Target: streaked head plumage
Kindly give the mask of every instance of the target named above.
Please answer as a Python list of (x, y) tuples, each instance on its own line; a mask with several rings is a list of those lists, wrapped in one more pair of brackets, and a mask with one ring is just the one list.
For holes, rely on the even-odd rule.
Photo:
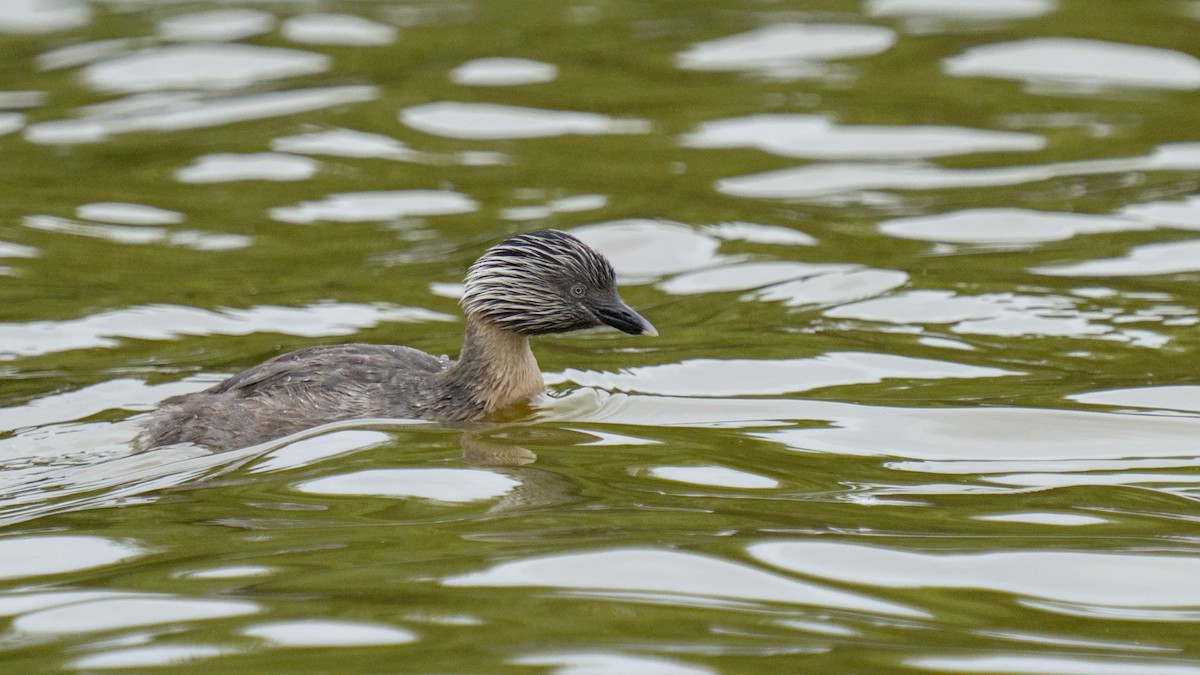
[(461, 302), (467, 316), (507, 331), (527, 336), (566, 332), (606, 324), (634, 334), (656, 334), (650, 324), (624, 305), (617, 294), (615, 272), (607, 259), (575, 236), (555, 230), (541, 230), (516, 235), (489, 249), (469, 269)]

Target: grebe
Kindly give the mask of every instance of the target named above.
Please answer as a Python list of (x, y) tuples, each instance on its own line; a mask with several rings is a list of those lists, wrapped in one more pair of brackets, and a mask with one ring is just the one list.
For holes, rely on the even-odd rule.
[(544, 390), (545, 384), (529, 345), (529, 337), (607, 325), (633, 335), (657, 336), (653, 326), (623, 302), (617, 292), (614, 270), (607, 259), (577, 238), (561, 231), (541, 230), (514, 236), (486, 251), (468, 270), (461, 302), (467, 322), (459, 360), (451, 362), (405, 346), (358, 344), (311, 347), (272, 358), (204, 391), (167, 398), (150, 417), (139, 440), (145, 448), (188, 442), (223, 449), (244, 447), (334, 421), (375, 418), (400, 418), (463, 422), (480, 420)]

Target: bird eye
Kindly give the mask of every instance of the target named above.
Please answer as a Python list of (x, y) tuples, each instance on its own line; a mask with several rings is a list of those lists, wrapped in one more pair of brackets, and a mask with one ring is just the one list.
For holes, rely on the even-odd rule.
[(578, 298), (582, 298), (585, 294), (586, 290), (583, 284), (577, 283), (571, 287), (571, 293), (574, 297)]

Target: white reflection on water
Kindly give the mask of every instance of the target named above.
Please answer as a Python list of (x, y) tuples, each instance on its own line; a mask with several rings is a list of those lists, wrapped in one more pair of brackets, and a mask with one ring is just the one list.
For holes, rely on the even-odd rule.
[(770, 286), (739, 298), (744, 301), (782, 302), (785, 306), (792, 307), (839, 304), (876, 296), (904, 285), (910, 279), (906, 273), (893, 270), (853, 269), (832, 272)]
[(1130, 205), (1122, 208), (1120, 214), (1142, 220), (1156, 225), (1191, 230), (1200, 230), (1200, 196), (1194, 196), (1182, 200), (1174, 201), (1163, 201), (1141, 204)]
[(988, 482), (1012, 486), (1036, 488), (1050, 488), (1080, 486), (1129, 485), (1139, 485), (1166, 484), (1174, 486), (1193, 487), (1200, 487), (1200, 478), (1194, 473), (1175, 474), (1161, 473), (1136, 473), (1126, 470), (1113, 474), (1079, 473), (1075, 474), (1060, 470), (1053, 473), (1012, 474), (992, 476), (983, 479)]
[(239, 653), (239, 649), (201, 645), (177, 645), (173, 644), (113, 649), (94, 653), (71, 660), (67, 665), (75, 669), (90, 670), (166, 667), (189, 664), (196, 661), (227, 655)]
[[(767, 398), (711, 398), (609, 393), (587, 388), (547, 400), (540, 416), (546, 421), (595, 422), (666, 427), (733, 428), (782, 427), (749, 434), (800, 451), (859, 456), (878, 456), (947, 461), (971, 461), (970, 472), (1011, 471), (1019, 461), (1050, 470), (1056, 467), (1048, 462), (1071, 462), (1059, 466), (1067, 470), (1092, 467), (1105, 460), (1122, 460), (1107, 468), (1121, 469), (1134, 458), (1162, 458), (1173, 466), (1195, 466), (1194, 456), (1200, 454), (1200, 418), (1158, 416), (1015, 407), (972, 407), (930, 408), (875, 406), (831, 401)], [(795, 421), (827, 422), (823, 428), (790, 428)], [(956, 463), (943, 468), (923, 463), (918, 470), (955, 472)], [(998, 462), (981, 466), (980, 461)]]
[(33, 247), (10, 242), (0, 241), (0, 258), (33, 258), (39, 255), (38, 249)]
[[(857, 408), (850, 404), (806, 402), (801, 408), (808, 408), (802, 418), (828, 420), (834, 427), (821, 429), (784, 429), (753, 434), (798, 450), (862, 456), (889, 456), (939, 460), (972, 460), (1035, 461), (1124, 459), (1140, 457), (1176, 457), (1200, 451), (1200, 419), (1159, 417), (1033, 408), (910, 408), (866, 406)], [(992, 470), (1004, 471), (1013, 465), (997, 464)]]
[(424, 190), (400, 190), (392, 191), (342, 193), (329, 194), (319, 201), (309, 201), (294, 205), (270, 208), (270, 217), (278, 221), (303, 224), (321, 221), (344, 222), (362, 222), (387, 221), (412, 216), (446, 215), (473, 212), (479, 208), (478, 202), (461, 193), (450, 191)]
[[(712, 265), (722, 259), (716, 252), (720, 244), (718, 238), (697, 232), (683, 224), (662, 220), (638, 219), (622, 219), (573, 228), (570, 232), (605, 254), (611, 261), (619, 277), (637, 280), (688, 271)], [(670, 256), (662, 255), (662, 251), (671, 251)]]
[(821, 159), (882, 159), (921, 158), (987, 152), (1041, 150), (1045, 145), (1045, 138), (1035, 134), (954, 127), (838, 125), (821, 116), (793, 114), (766, 114), (704, 122), (696, 130), (681, 137), (682, 145), (698, 148), (729, 148), (748, 147), (787, 157)]
[(930, 17), (953, 19), (987, 20), (1032, 18), (1046, 14), (1055, 9), (1056, 4), (1055, 0), (989, 0), (985, 2), (964, 2), (960, 0), (867, 0), (864, 8), (867, 14), (873, 16)]
[(121, 597), (126, 594), (119, 591), (103, 591), (93, 590), (41, 591), (20, 589), (7, 592), (0, 597), (0, 616), (9, 617), (42, 609), (92, 600)]
[(504, 153), (488, 151), (462, 151), (454, 155), (456, 161), (464, 166), (497, 166), (509, 164), (511, 160), (510, 156)]
[[(128, 410), (147, 410), (156, 402), (166, 397), (189, 392), (213, 384), (207, 380), (188, 378), (175, 382), (156, 385), (148, 385), (140, 380), (129, 378), (119, 378), (87, 386), (77, 390), (50, 394), (33, 400), (26, 404), (0, 408), (0, 432), (83, 419), (107, 410), (123, 409)], [(10, 457), (0, 455), (6, 465)]]
[(268, 80), (326, 72), (331, 60), (323, 54), (287, 49), (233, 43), (229, 44), (184, 44), (146, 49), (88, 65), (83, 71), (83, 79), (91, 86), (101, 91), (142, 92), (171, 89), (233, 89)]
[(1066, 240), (1080, 234), (1144, 230), (1153, 229), (1151, 225), (1136, 219), (1090, 214), (1038, 211), (1023, 209), (1000, 208), (996, 209), (969, 209), (942, 214), (894, 219), (880, 223), (879, 228), (882, 233), (896, 237), (929, 241), (976, 244), (1024, 244)]
[(109, 223), (133, 225), (164, 225), (181, 223), (184, 219), (183, 214), (179, 212), (141, 204), (114, 202), (97, 202), (80, 205), (76, 209), (75, 214), (77, 218)]
[(1093, 392), (1068, 396), (1068, 399), (1084, 403), (1161, 410), (1170, 410), (1200, 412), (1200, 386), (1192, 385), (1178, 385), (1174, 386), (1143, 387)]
[(1084, 277), (1141, 276), (1200, 271), (1200, 239), (1136, 246), (1123, 256), (1060, 265), (1029, 268), (1031, 272), (1052, 276)]
[(335, 475), (302, 482), (295, 485), (296, 490), (311, 494), (373, 496), (402, 498), (411, 497), (450, 503), (460, 503), (493, 499), (507, 494), (520, 485), (519, 481), (495, 472), (477, 469), (453, 469), (424, 468), (420, 469), (389, 469), (367, 470)]
[(596, 439), (578, 444), (582, 446), (598, 446), (615, 445), (626, 446), (649, 445), (663, 445), (662, 441), (649, 439), (623, 434), (599, 431), (593, 428), (587, 429), (572, 429), (570, 430), (593, 437)]
[(697, 485), (743, 489), (771, 489), (779, 487), (779, 482), (766, 476), (720, 466), (657, 466), (647, 470), (646, 475), (660, 479)]
[(165, 340), (187, 335), (249, 335), (258, 331), (312, 337), (352, 334), (358, 330), (387, 322), (452, 321), (456, 317), (419, 308), (398, 306), (389, 304), (315, 303), (301, 308), (263, 305), (245, 309), (228, 308), (217, 311), (174, 305), (146, 305), (106, 311), (78, 319), (56, 321), (48, 320), (19, 323), (0, 323), (0, 358), (39, 355), (77, 349), (118, 346), (120, 338), (151, 340)]
[[(989, 482), (1015, 485), (1023, 483), (1014, 472), (1038, 472), (1024, 475), (1031, 480), (1042, 480), (1033, 476), (1046, 477), (1048, 472), (1066, 476), (1073, 472), (1126, 472), (1135, 470), (1150, 471), (1166, 468), (1188, 468), (1200, 466), (1200, 460), (1188, 457), (1173, 457), (1168, 454), (1162, 455), (1164, 459), (1096, 459), (1086, 458), (1042, 460), (1024, 458), (1006, 459), (984, 459), (905, 461), (890, 461), (886, 463), (887, 468), (905, 471), (948, 474), (961, 476), (971, 474), (1011, 474), (993, 479), (987, 478)], [(1095, 484), (1121, 484), (1120, 480), (1114, 480), (1115, 475), (1134, 476), (1134, 473), (1120, 474), (1096, 473)], [(1162, 481), (1136, 479), (1128, 481), (1133, 484)], [(1173, 476), (1169, 482), (1178, 482), (1178, 476)], [(1140, 476), (1163, 475), (1159, 474), (1136, 474)]]
[(3, 440), (4, 469), (0, 474), (0, 488), (6, 496), (0, 507), (0, 524), (11, 525), (54, 513), (132, 505), (155, 500), (143, 496), (225, 471), (261, 451), (258, 447), (226, 453), (217, 453), (192, 445), (171, 446), (137, 454), (132, 442), (139, 430), (136, 419), (118, 423), (81, 423), (45, 426), (21, 431)]
[(1200, 607), (1200, 587), (1191, 582), (1200, 574), (1200, 556), (1172, 554), (1100, 553), (1069, 551), (1009, 551), (957, 554), (929, 554), (861, 544), (807, 541), (778, 541), (749, 545), (746, 550), (752, 557), (788, 571), (842, 582), (900, 588), (944, 588), (981, 589), (1079, 604), (1121, 607), (1171, 608)]
[(945, 338), (929, 336), (922, 336), (916, 340), (920, 344), (932, 347), (950, 349), (955, 349), (965, 351), (974, 351), (977, 347), (961, 341)]
[(585, 652), (565, 652), (567, 653), (539, 654), (517, 657), (507, 662), (511, 664), (525, 666), (559, 666), (550, 671), (554, 675), (622, 675), (632, 673), (643, 675), (713, 675), (717, 672), (708, 668), (684, 664), (680, 662), (657, 657), (611, 653)]
[(346, 129), (331, 129), (329, 130), (277, 138), (271, 141), (271, 148), (278, 152), (362, 158), (375, 158), (402, 161), (416, 161), (423, 157), (422, 153), (412, 150), (402, 142), (389, 136)]
[(549, 385), (569, 381), (585, 386), (601, 387), (605, 389), (667, 395), (688, 395), (702, 397), (783, 394), (841, 385), (877, 383), (889, 378), (928, 379), (996, 377), (1020, 374), (1013, 371), (884, 354), (845, 352), (832, 352), (813, 358), (784, 360), (714, 359), (693, 359), (675, 363), (627, 369), (617, 373), (568, 369), (560, 374), (546, 374), (546, 380)]
[(817, 244), (817, 239), (807, 234), (788, 227), (774, 226), (738, 221), (701, 226), (700, 232), (725, 240), (731, 240), (762, 244), (789, 245), (813, 245)]
[(40, 54), (34, 59), (38, 70), (47, 71), (75, 67), (128, 52), (137, 46), (137, 42), (129, 38), (118, 38), (70, 44)]
[(165, 40), (178, 41), (235, 41), (257, 36), (268, 32), (275, 26), (275, 17), (271, 14), (263, 11), (248, 9), (219, 9), (185, 14), (169, 17), (158, 22), (157, 29), (158, 35)]
[(261, 610), (258, 604), (246, 601), (196, 599), (136, 593), (130, 593), (120, 597), (90, 600), (38, 610), (18, 616), (12, 622), (12, 628), (23, 633), (59, 635), (117, 630), (127, 628), (196, 621), (254, 614)]
[[(972, 296), (956, 295), (951, 291), (929, 290), (914, 290), (830, 308), (823, 315), (832, 318), (843, 318), (911, 325), (951, 324), (950, 331), (961, 334), (1012, 336), (1055, 336), (1084, 338), (1095, 337), (1154, 348), (1164, 345), (1170, 338), (1147, 330), (1116, 327), (1107, 322), (1117, 323), (1123, 316), (1114, 307), (1084, 311), (1078, 308), (1079, 301), (1074, 298), (1050, 295), (1040, 296), (1006, 293), (995, 293)], [(1144, 316), (1143, 320), (1152, 321), (1162, 317)]]
[(1066, 513), (1027, 512), (976, 516), (975, 520), (1010, 523), (1023, 523), (1039, 525), (1066, 526), (1081, 526), (1103, 524), (1110, 521), (1098, 517)]
[(660, 290), (673, 295), (684, 295), (748, 290), (773, 285), (792, 280), (857, 269), (855, 265), (807, 263), (784, 261), (762, 261), (738, 263), (680, 274), (656, 284)]
[(253, 244), (253, 239), (246, 235), (222, 233), (213, 233), (194, 230), (170, 230), (165, 228), (134, 225), (114, 225), (86, 223), (48, 215), (33, 215), (22, 218), (21, 225), (35, 230), (101, 239), (117, 243), (134, 245), (153, 244), (164, 244), (203, 251), (220, 251), (244, 248)]
[(212, 127), (244, 121), (263, 119), (372, 100), (379, 95), (375, 86), (362, 85), (292, 90), (231, 97), (201, 98), (197, 95), (176, 94), (148, 99), (138, 96), (122, 101), (137, 104), (133, 109), (115, 109), (110, 104), (92, 109), (81, 119), (53, 120), (30, 125), (23, 132), (25, 139), (38, 144), (75, 144), (100, 142), (115, 134), (143, 131), (174, 131)]
[(511, 86), (550, 82), (557, 78), (558, 68), (553, 64), (521, 58), (501, 57), (491, 57), (472, 60), (462, 64), (451, 71), (450, 78), (456, 84), (468, 86)]
[(279, 621), (252, 625), (242, 630), (242, 634), (264, 640), (279, 646), (314, 648), (319, 647), (339, 647), (396, 645), (414, 642), (418, 638), (413, 632), (396, 627), (370, 623), (313, 619), (303, 620)]
[(768, 26), (743, 33), (695, 44), (676, 56), (675, 63), (681, 69), (707, 71), (742, 71), (780, 77), (819, 75), (824, 69), (814, 66), (812, 62), (874, 55), (890, 48), (896, 40), (896, 34), (888, 28), (864, 25), (783, 23)]
[(93, 12), (88, 3), (81, 0), (6, 0), (0, 3), (0, 33), (45, 33), (68, 30), (85, 26), (92, 21)]
[(1178, 652), (1175, 647), (1123, 640), (1089, 639), (1053, 633), (1039, 633), (1005, 629), (995, 630), (974, 630), (973, 634), (1030, 644), (1061, 646), (1071, 648), (1097, 649), (1133, 652)]
[(1056, 601), (1027, 599), (1019, 602), (1023, 606), (1075, 618), (1130, 621), (1155, 621), (1195, 623), (1200, 621), (1200, 611), (1183, 609), (1154, 609), (1085, 605)]
[(1151, 154), (1124, 158), (1089, 160), (1032, 165), (973, 169), (951, 169), (920, 163), (834, 163), (810, 165), (718, 180), (715, 186), (720, 193), (738, 197), (788, 199), (811, 199), (870, 190), (924, 190), (1015, 185), (1064, 177), (1143, 171), (1200, 171), (1200, 142), (1159, 145)]
[(501, 217), (507, 220), (520, 221), (535, 220), (547, 218), (556, 213), (578, 212), (602, 208), (606, 205), (608, 200), (606, 196), (594, 194), (583, 194), (555, 199), (541, 205), (520, 206), (504, 208), (501, 212)]
[[(190, 444), (161, 447), (149, 452), (139, 452), (133, 442), (143, 420), (141, 416), (115, 422), (80, 422), (23, 428), (0, 441), (0, 460), (5, 468), (0, 473), (0, 491), (5, 497), (0, 506), (0, 524), (9, 525), (56, 513), (130, 505), (152, 501), (154, 492), (220, 475), (265, 456), (266, 470), (294, 468), (314, 463), (341, 452), (350, 452), (372, 445), (366, 442), (352, 448), (340, 434), (345, 429), (352, 439), (362, 440), (367, 431), (357, 428), (365, 425), (410, 428), (424, 422), (389, 420), (358, 420), (334, 423), (243, 449), (220, 452)], [(89, 410), (146, 408), (143, 397), (135, 392), (132, 401), (76, 401), (76, 412), (85, 417)], [(148, 387), (163, 396), (198, 390), (223, 378), (214, 377)], [(329, 433), (335, 437), (329, 444), (305, 442)], [(35, 405), (30, 408), (44, 417), (56, 414)], [(296, 443), (301, 452), (293, 453), (287, 448)], [(69, 414), (57, 411), (61, 419)], [(5, 605), (0, 597), (0, 612)]]
[(0, 579), (9, 579), (59, 574), (111, 565), (144, 555), (146, 551), (141, 547), (130, 543), (92, 536), (65, 536), (24, 536), (0, 538)]
[[(476, 587), (550, 587), (566, 589), (665, 594), (779, 603), (794, 603), (906, 617), (926, 617), (924, 612), (902, 605), (875, 599), (765, 572), (743, 564), (707, 555), (657, 549), (624, 548), (590, 552), (548, 555), (500, 563), (487, 570), (445, 578), (442, 583), (447, 586)], [(679, 598), (675, 604), (690, 604), (686, 598)]]
[(394, 27), (357, 16), (346, 14), (313, 13), (294, 16), (284, 21), (281, 30), (284, 37), (293, 42), (318, 45), (380, 46), (391, 44), (395, 41), (397, 32)]
[(1090, 658), (1055, 655), (1028, 655), (1009, 653), (1000, 653), (995, 655), (957, 656), (933, 656), (909, 657), (902, 660), (902, 665), (922, 670), (961, 673), (993, 673), (1013, 675), (1043, 675), (1049, 673), (1057, 675), (1200, 675), (1200, 662), (1189, 665), (1175, 661), (1158, 661), (1142, 658), (1128, 658), (1108, 656), (1101, 658)]
[(177, 578), (198, 580), (219, 579), (239, 579), (264, 576), (271, 574), (276, 570), (270, 567), (251, 565), (233, 566), (217, 567), (176, 574)]
[(25, 116), (19, 113), (12, 113), (0, 112), (0, 135), (5, 135), (16, 131), (22, 128), (25, 123)]
[(191, 165), (175, 170), (175, 180), (184, 183), (210, 183), (254, 180), (287, 181), (306, 180), (316, 174), (320, 163), (310, 158), (296, 155), (263, 152), (265, 153), (216, 153), (196, 158)]
[[(96, 488), (118, 487), (137, 482), (139, 466), (129, 466), (130, 473), (118, 481), (112, 482), (117, 476), (105, 476), (105, 471), (88, 470), (81, 472), (76, 469), (127, 457), (133, 450), (132, 441), (140, 430), (136, 421), (113, 422), (77, 422), (53, 423), (40, 426), (16, 426), (12, 433), (0, 438), (0, 456), (4, 464), (0, 471), (0, 491), (6, 496), (0, 504), (0, 523), (6, 525), (23, 520), (22, 514), (37, 513), (72, 494), (87, 493)], [(166, 452), (153, 461), (169, 464), (179, 460), (188, 453)], [(106, 504), (112, 504), (115, 500), (101, 500)], [(90, 496), (82, 500), (89, 503), (93, 501)]]
[(617, 119), (597, 113), (541, 109), (485, 103), (469, 103), (445, 101), (413, 106), (400, 111), (399, 120), (410, 128), (433, 135), (461, 139), (489, 140), (538, 138), (574, 135), (640, 134), (650, 132), (651, 122), (634, 119)]
[(1085, 90), (1112, 87), (1187, 90), (1200, 89), (1200, 59), (1181, 52), (1139, 45), (1071, 38), (1034, 38), (1025, 40), (974, 47), (957, 56), (946, 59), (943, 65), (948, 74), (958, 76), (978, 76), (1013, 79)]
[(276, 448), (269, 452), (250, 469), (249, 473), (273, 472), (311, 465), (327, 459), (378, 446), (390, 441), (390, 436), (382, 432), (369, 430), (351, 429), (323, 434), (299, 440)]
[(220, 93), (205, 94), (201, 92), (179, 91), (156, 91), (132, 94), (117, 98), (109, 99), (79, 107), (78, 111), (87, 117), (99, 118), (110, 115), (117, 116), (136, 114), (142, 112), (159, 110), (164, 107), (180, 103), (191, 103), (204, 100), (205, 96), (220, 97)]

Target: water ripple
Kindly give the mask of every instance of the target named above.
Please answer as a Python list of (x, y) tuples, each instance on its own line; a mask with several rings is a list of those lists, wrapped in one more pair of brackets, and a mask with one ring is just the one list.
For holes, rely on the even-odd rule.
[(551, 384), (567, 381), (619, 391), (633, 391), (652, 394), (715, 397), (738, 395), (765, 395), (797, 392), (840, 385), (877, 383), (888, 378), (930, 379), (996, 377), (1020, 374), (1012, 371), (883, 354), (838, 352), (807, 359), (773, 360), (726, 359), (691, 359), (676, 363), (627, 369), (619, 373), (610, 373), (569, 369), (560, 374), (547, 374), (546, 381)]
[(287, 181), (305, 180), (315, 175), (320, 165), (317, 161), (301, 156), (278, 153), (216, 153), (196, 158), (192, 164), (175, 170), (175, 177), (179, 182), (197, 184), (254, 180)]
[(114, 109), (110, 107), (95, 109), (80, 119), (49, 120), (27, 126), (23, 133), (26, 140), (35, 144), (68, 145), (101, 142), (116, 134), (144, 131), (176, 131), (220, 126), (244, 121), (270, 118), (372, 100), (378, 96), (378, 88), (368, 85), (360, 85), (295, 90), (203, 99), (192, 96), (175, 95), (150, 99), (135, 98), (125, 102), (135, 104), (132, 110)]
[(472, 212), (479, 208), (478, 202), (458, 192), (429, 190), (402, 190), (396, 191), (342, 193), (328, 195), (319, 201), (309, 201), (290, 206), (275, 207), (270, 210), (271, 218), (278, 221), (294, 223), (312, 223), (320, 221), (353, 222), (387, 221), (413, 216), (447, 215)]
[(6, 33), (25, 34), (45, 33), (68, 30), (83, 27), (90, 23), (93, 17), (93, 12), (89, 5), (81, 0), (10, 0), (0, 4), (0, 32)]
[(1036, 38), (1026, 40), (975, 47), (945, 61), (944, 68), (948, 74), (958, 76), (979, 76), (1021, 80), (1049, 85), (1050, 90), (1068, 85), (1076, 90), (1100, 89), (1108, 87), (1190, 90), (1200, 88), (1200, 59), (1181, 52), (1138, 45), (1070, 38)]
[(1187, 581), (1200, 573), (1200, 556), (1149, 553), (1098, 553), (1071, 551), (1005, 551), (961, 554), (909, 552), (880, 546), (826, 542), (779, 541), (754, 544), (747, 548), (749, 554), (759, 560), (788, 571), (849, 583), (895, 587), (918, 587), (984, 589), (1022, 596), (1081, 604), (1121, 607), (1172, 608), (1200, 607), (1200, 593)]
[(253, 37), (269, 32), (275, 26), (275, 17), (271, 14), (260, 10), (244, 9), (218, 9), (171, 16), (162, 20), (157, 25), (157, 34), (165, 40), (178, 41), (235, 41)]
[(742, 71), (782, 78), (822, 74), (824, 70), (813, 65), (821, 61), (875, 55), (888, 49), (895, 43), (896, 35), (890, 29), (866, 25), (781, 23), (726, 37), (695, 44), (675, 57), (677, 67), (687, 70), (710, 71)]
[(492, 57), (473, 60), (462, 64), (451, 71), (450, 80), (457, 84), (467, 86), (484, 86), (493, 87), (512, 86), (550, 82), (558, 77), (558, 68), (552, 64), (527, 59), (503, 57)]
[(247, 335), (258, 331), (314, 337), (332, 335), (348, 335), (363, 328), (393, 321), (453, 321), (451, 316), (419, 308), (403, 307), (381, 303), (370, 305), (343, 303), (316, 303), (302, 307), (258, 306), (245, 309), (230, 308), (217, 311), (173, 305), (148, 305), (105, 311), (79, 319), (20, 323), (0, 323), (0, 358), (41, 355), (69, 350), (117, 346), (120, 338), (164, 340), (186, 335)]
[(905, 617), (924, 617), (925, 613), (912, 608), (761, 571), (749, 566), (711, 556), (668, 550), (625, 548), (590, 552), (534, 557), (497, 564), (488, 570), (445, 578), (442, 583), (447, 586), (474, 587), (533, 586), (580, 590), (595, 590), (678, 594), (685, 603), (687, 596), (695, 596), (777, 603), (794, 603)]
[(651, 124), (643, 120), (629, 119), (617, 119), (595, 113), (558, 110), (549, 110), (485, 103), (466, 103), (446, 101), (419, 105), (401, 110), (399, 120), (410, 128), (433, 135), (459, 139), (491, 140), (540, 138), (569, 135), (642, 134), (650, 131)]
[(952, 127), (837, 125), (822, 117), (813, 115), (755, 115), (747, 117), (706, 122), (680, 140), (683, 145), (698, 148), (726, 148), (749, 147), (785, 157), (821, 159), (876, 159), (921, 158), (988, 152), (1041, 150), (1045, 145), (1045, 139), (1035, 134)]
[(256, 82), (325, 72), (331, 63), (326, 55), (295, 50), (238, 44), (219, 45), (186, 44), (147, 49), (88, 65), (83, 72), (84, 81), (98, 90), (127, 93), (179, 89), (237, 89)]
[(397, 32), (394, 27), (354, 15), (338, 14), (308, 13), (292, 17), (284, 21), (281, 30), (284, 37), (292, 42), (317, 45), (382, 46), (390, 44), (396, 40)]
[(1065, 177), (1144, 171), (1200, 171), (1200, 143), (1180, 143), (1160, 146), (1150, 154), (1132, 157), (993, 168), (957, 169), (938, 167), (925, 164), (845, 163), (818, 164), (718, 180), (715, 185), (718, 192), (732, 196), (765, 199), (812, 199), (871, 190), (925, 190), (1016, 185)]

